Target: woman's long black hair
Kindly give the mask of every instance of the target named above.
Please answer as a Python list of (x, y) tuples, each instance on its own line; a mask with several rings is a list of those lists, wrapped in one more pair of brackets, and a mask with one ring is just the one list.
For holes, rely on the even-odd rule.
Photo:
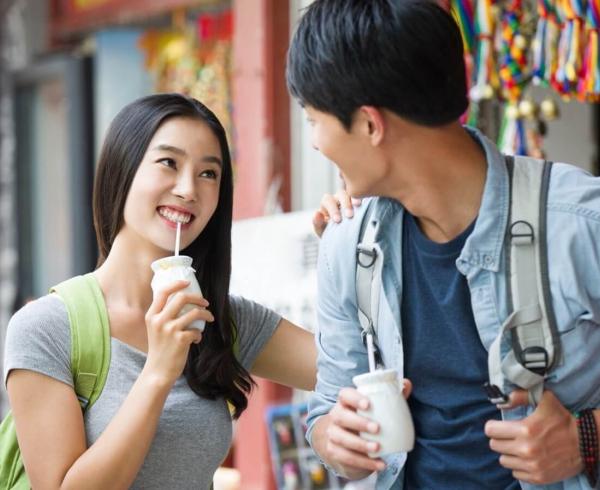
[(222, 170), (218, 205), (213, 215), (199, 237), (181, 253), (193, 257), (193, 265), (203, 293), (209, 300), (215, 321), (203, 334), (202, 342), (191, 345), (184, 373), (190, 387), (197, 395), (211, 399), (223, 397), (231, 402), (235, 408), (234, 418), (238, 418), (247, 406), (247, 396), (254, 383), (248, 372), (236, 359), (234, 348), (237, 334), (236, 327), (232, 322), (229, 299), (229, 288), (231, 269), (231, 234), (233, 199), (233, 184), (231, 161), (225, 130), (215, 115), (205, 106), (195, 99), (179, 94), (157, 94), (138, 99), (122, 109), (112, 122), (102, 147), (95, 178), (93, 198), (94, 223), (99, 249), (98, 267), (102, 264), (108, 255), (115, 238), (123, 224), (124, 206), (135, 174), (157, 129), (167, 120), (174, 117), (193, 118), (206, 124), (218, 139), (222, 155)]

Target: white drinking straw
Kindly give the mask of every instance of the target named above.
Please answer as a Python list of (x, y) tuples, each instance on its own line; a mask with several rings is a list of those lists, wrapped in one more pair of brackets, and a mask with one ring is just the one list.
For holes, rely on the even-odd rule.
[(175, 251), (174, 255), (177, 256), (179, 255), (180, 244), (181, 228), (181, 222), (177, 222), (176, 240), (175, 247)]
[(376, 367), (375, 364), (374, 343), (372, 334), (368, 333), (366, 337), (367, 341), (367, 348), (369, 368), (369, 372), (374, 372)]

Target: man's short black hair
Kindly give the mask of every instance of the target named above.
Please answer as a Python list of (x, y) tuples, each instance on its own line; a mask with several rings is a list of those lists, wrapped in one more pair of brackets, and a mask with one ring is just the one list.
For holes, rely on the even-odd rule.
[(457, 120), (468, 106), (463, 44), (459, 29), (452, 16), (432, 0), (316, 0), (306, 10), (293, 37), (288, 54), (287, 81), (290, 92), (302, 104), (336, 116), (348, 130), (351, 126), (353, 114), (363, 104), (390, 110), (405, 119), (425, 126), (440, 126)]

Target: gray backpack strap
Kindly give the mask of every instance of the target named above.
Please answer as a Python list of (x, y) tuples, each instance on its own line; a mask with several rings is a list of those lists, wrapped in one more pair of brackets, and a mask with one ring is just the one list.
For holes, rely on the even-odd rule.
[(376, 366), (370, 366), (371, 370), (380, 366), (381, 360), (377, 338), (377, 322), (379, 306), (379, 297), (381, 286), (381, 271), (383, 263), (383, 252), (375, 241), (379, 225), (377, 218), (372, 216), (374, 204), (370, 200), (362, 222), (357, 248), (356, 265), (356, 284), (358, 316), (362, 329), (362, 338), (365, 346), (372, 340), (375, 353)]
[[(506, 381), (529, 391), (530, 404), (537, 405), (542, 395), (544, 380), (548, 373), (560, 356), (560, 345), (550, 293), (547, 256), (546, 231), (547, 197), (552, 163), (525, 157), (517, 157), (512, 167), (511, 186), (510, 222), (506, 238), (508, 299), (512, 304), (512, 312), (504, 323), (500, 332), (490, 348), (488, 362), (491, 386), (502, 390)], [(506, 332), (510, 337), (510, 347), (505, 356), (500, 355), (507, 350), (503, 342)]]

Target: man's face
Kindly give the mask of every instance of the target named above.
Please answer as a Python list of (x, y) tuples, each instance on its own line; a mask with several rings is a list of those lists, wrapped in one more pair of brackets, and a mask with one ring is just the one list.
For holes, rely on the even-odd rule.
[(308, 106), (305, 108), (307, 119), (312, 129), (311, 133), (312, 145), (339, 168), (342, 177), (346, 185), (346, 190), (351, 196), (360, 197), (376, 195), (378, 184), (383, 176), (384, 169), (378, 159), (378, 153), (372, 143), (369, 133), (368, 122), (359, 114), (355, 118), (349, 132), (335, 116)]

